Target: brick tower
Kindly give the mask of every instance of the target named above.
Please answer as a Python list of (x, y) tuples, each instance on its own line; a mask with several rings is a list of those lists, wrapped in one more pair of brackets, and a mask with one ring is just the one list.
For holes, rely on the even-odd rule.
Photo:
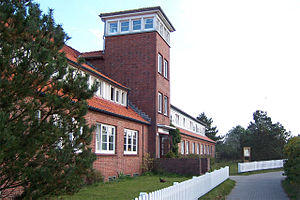
[(129, 97), (129, 100), (151, 118), (151, 126), (149, 132), (149, 152), (155, 157), (160, 157), (168, 151), (169, 145), (168, 145), (170, 125), (170, 32), (176, 31), (160, 7), (145, 8), (125, 11), (99, 14), (104, 24), (105, 22), (103, 59), (101, 69), (105, 74), (125, 85), (131, 89)]

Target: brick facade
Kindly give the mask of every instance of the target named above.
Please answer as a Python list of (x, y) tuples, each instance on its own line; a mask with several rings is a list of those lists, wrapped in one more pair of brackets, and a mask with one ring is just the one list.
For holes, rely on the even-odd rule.
[(170, 109), (170, 83), (169, 78), (170, 70), (168, 70), (168, 78), (165, 78), (162, 74), (158, 73), (158, 54), (162, 55), (163, 59), (167, 60), (170, 67), (170, 49), (168, 45), (156, 31), (151, 32), (105, 37), (104, 66), (101, 66), (102, 70), (105, 74), (130, 88), (129, 99), (142, 110), (151, 118), (151, 125), (149, 129), (149, 152), (157, 158), (159, 153), (157, 130), (157, 124), (163, 124), (170, 125), (170, 120), (169, 115), (167, 116), (158, 112), (158, 92), (159, 92), (168, 98), (168, 114)]
[[(100, 124), (104, 124), (114, 126), (116, 127), (116, 135), (115, 140), (116, 144), (115, 149), (115, 154), (109, 154), (111, 155), (103, 154), (96, 154), (97, 158), (93, 165), (96, 170), (99, 170), (106, 180), (111, 176), (117, 176), (119, 172), (127, 175), (140, 174), (142, 173), (142, 161), (144, 153), (147, 152), (148, 129), (148, 125), (143, 124), (105, 114), (98, 112), (93, 111), (89, 111), (86, 117), (87, 123), (91, 125)], [(124, 155), (124, 128), (138, 131), (138, 148), (137, 155)], [(93, 152), (95, 152), (96, 136), (96, 129), (93, 135), (91, 146)]]

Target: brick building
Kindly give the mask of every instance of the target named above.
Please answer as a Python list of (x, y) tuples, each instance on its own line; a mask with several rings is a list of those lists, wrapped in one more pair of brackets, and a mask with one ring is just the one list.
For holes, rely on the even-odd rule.
[[(79, 68), (84, 73), (89, 76), (89, 84), (91, 85), (95, 82), (99, 82), (99, 87), (94, 97), (89, 102), (89, 111), (86, 117), (89, 124), (96, 124), (97, 128), (93, 135), (92, 148), (97, 155), (97, 159), (94, 164), (94, 168), (101, 171), (106, 180), (115, 177), (119, 172), (130, 175), (140, 174), (142, 170), (142, 161), (144, 154), (149, 152), (152, 157), (159, 158), (163, 156), (169, 151), (170, 143), (169, 131), (174, 128), (170, 126), (171, 122), (180, 129), (182, 136), (180, 148), (182, 154), (203, 154), (214, 155), (214, 148), (215, 142), (205, 136), (205, 127), (203, 123), (170, 104), (171, 97), (170, 92), (170, 35), (175, 29), (160, 7), (153, 7), (132, 10), (99, 14), (104, 24), (104, 48), (100, 51), (87, 52), (81, 53), (66, 45), (63, 50), (66, 54), (71, 67)], [(77, 57), (84, 57), (87, 62), (81, 65), (76, 64)], [(181, 123), (184, 118), (190, 126)]]

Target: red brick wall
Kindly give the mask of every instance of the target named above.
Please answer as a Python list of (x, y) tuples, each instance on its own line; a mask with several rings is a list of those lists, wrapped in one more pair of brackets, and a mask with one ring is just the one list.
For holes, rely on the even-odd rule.
[[(197, 147), (196, 145), (199, 144), (199, 154), (201, 154), (201, 144), (206, 145), (208, 145), (210, 149), (209, 150), (211, 153), (211, 146), (213, 150), (211, 154), (210, 152), (210, 156), (215, 157), (215, 144), (213, 143), (202, 140), (192, 137), (187, 136), (185, 135), (181, 135), (181, 141), (183, 141), (185, 142), (185, 148), (184, 146), (185, 152), (186, 155), (186, 142), (189, 141), (189, 154), (192, 154), (192, 143), (195, 143), (195, 150), (195, 154), (197, 153), (196, 149)], [(181, 153), (181, 142), (179, 144), (179, 153)], [(209, 155), (207, 153), (207, 151), (205, 155)], [(204, 151), (203, 154), (204, 156)]]
[[(146, 125), (139, 123), (100, 113), (99, 112), (89, 111), (86, 117), (88, 124), (92, 124), (103, 123), (101, 124), (111, 125), (116, 127), (116, 132), (115, 143), (116, 141), (115, 150), (115, 154), (105, 155), (107, 154), (96, 154), (98, 159), (94, 162), (93, 167), (101, 172), (105, 177), (107, 181), (109, 176), (116, 176), (120, 173), (133, 175), (135, 173), (142, 174), (142, 163), (143, 153), (147, 152), (148, 144), (147, 138), (148, 132), (148, 125)], [(124, 128), (128, 129), (137, 130), (138, 132), (138, 151), (137, 155), (124, 155)], [(93, 152), (95, 152), (96, 134), (96, 129), (93, 135), (91, 146)]]
[(163, 159), (159, 159), (155, 160), (154, 164), (155, 170), (162, 170), (167, 172), (180, 174), (187, 175), (198, 175), (206, 173), (210, 168), (210, 159), (208, 158), (167, 158)]
[(169, 117), (162, 114), (158, 114), (158, 91), (167, 96), (170, 104), (170, 85), (169, 80), (164, 78), (162, 75), (158, 74), (157, 66), (158, 54), (159, 52), (169, 63), (169, 73), (170, 71), (170, 48), (160, 36), (157, 32), (148, 32), (146, 33), (141, 33), (106, 37), (105, 42), (105, 48), (103, 72), (110, 77), (130, 88), (129, 99), (132, 102), (140, 109), (148, 115), (151, 119), (151, 125), (149, 129), (149, 149), (150, 153), (158, 155), (157, 129), (156, 125), (159, 123), (169, 125), (170, 123)]

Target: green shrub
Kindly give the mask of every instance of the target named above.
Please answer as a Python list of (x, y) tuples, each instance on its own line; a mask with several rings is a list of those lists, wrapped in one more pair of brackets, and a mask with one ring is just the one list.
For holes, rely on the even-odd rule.
[(285, 155), (287, 159), (284, 165), (285, 176), (286, 175), (287, 176), (287, 180), (293, 185), (298, 186), (300, 187), (300, 136), (291, 138), (285, 146), (284, 149), (284, 155)]
[(88, 174), (84, 177), (84, 181), (86, 185), (91, 185), (98, 182), (103, 182), (104, 178), (100, 171), (93, 169), (91, 169)]
[(165, 156), (167, 158), (173, 158), (177, 157), (173, 151), (169, 151)]

